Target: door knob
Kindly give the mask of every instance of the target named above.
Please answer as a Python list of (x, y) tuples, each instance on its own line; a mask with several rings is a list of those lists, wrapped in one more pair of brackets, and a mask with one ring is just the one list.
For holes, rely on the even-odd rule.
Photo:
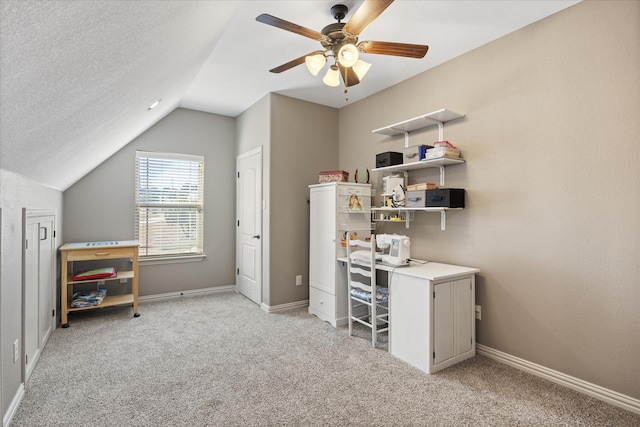
[(260, 235), (258, 234), (251, 237), (255, 239), (260, 239)]

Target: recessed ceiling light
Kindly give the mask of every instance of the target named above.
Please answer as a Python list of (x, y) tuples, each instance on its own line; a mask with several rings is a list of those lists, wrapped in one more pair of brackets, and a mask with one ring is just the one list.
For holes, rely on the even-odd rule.
[(158, 106), (159, 104), (162, 100), (163, 99), (159, 99), (157, 100), (151, 104), (148, 108), (148, 110), (150, 110)]

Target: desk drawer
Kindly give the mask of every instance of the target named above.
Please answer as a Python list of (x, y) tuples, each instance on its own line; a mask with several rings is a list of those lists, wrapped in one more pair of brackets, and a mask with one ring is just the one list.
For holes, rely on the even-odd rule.
[(111, 247), (107, 248), (103, 247), (103, 248), (82, 249), (74, 250), (67, 250), (67, 260), (71, 261), (101, 259), (129, 258), (133, 257), (138, 247), (125, 247), (119, 248)]
[(309, 287), (309, 303), (311, 308), (315, 311), (320, 313), (327, 317), (320, 317), (324, 320), (334, 320), (336, 315), (335, 295), (328, 293), (313, 287)]

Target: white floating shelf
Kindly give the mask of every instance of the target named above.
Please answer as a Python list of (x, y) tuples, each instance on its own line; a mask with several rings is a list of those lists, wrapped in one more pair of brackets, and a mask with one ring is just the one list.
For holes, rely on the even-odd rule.
[(458, 208), (436, 207), (394, 207), (396, 208), (390, 207), (380, 207), (378, 208), (371, 208), (372, 211), (393, 212), (421, 211), (430, 212), (437, 212), (449, 210), (463, 210), (463, 208)]
[(452, 165), (464, 163), (464, 159), (458, 158), (451, 158), (444, 157), (440, 158), (426, 159), (418, 162), (406, 163), (389, 166), (378, 168), (373, 168), (372, 171), (383, 171), (381, 172), (389, 171), (387, 172), (396, 171), (404, 171), (428, 168), (430, 167), (434, 167)]
[[(430, 207), (395, 208), (387, 207), (381, 207), (379, 208), (371, 208), (371, 212), (414, 212), (418, 211), (427, 212), (440, 212), (441, 216), (441, 230), (445, 232), (446, 224), (446, 211), (463, 210), (463, 208)], [(408, 217), (403, 220), (398, 220), (390, 221), (384, 220), (387, 222), (404, 222), (407, 229), (409, 228), (409, 223), (413, 219)], [(381, 221), (375, 219), (373, 221)]]
[(464, 117), (464, 115), (445, 109), (441, 109), (436, 111), (413, 118), (377, 129), (373, 130), (372, 133), (376, 133), (391, 136), (400, 134), (435, 125), (441, 125), (447, 122)]

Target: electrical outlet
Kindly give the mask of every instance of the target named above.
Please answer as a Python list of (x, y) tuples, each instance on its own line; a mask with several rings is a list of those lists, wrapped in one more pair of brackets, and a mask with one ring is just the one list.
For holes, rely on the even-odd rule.
[(13, 344), (14, 355), (14, 359), (13, 362), (16, 363), (19, 359), (20, 356), (19, 341), (20, 340), (16, 339)]
[(475, 305), (475, 319), (477, 320), (481, 320), (481, 306), (479, 305)]
[(301, 286), (302, 284), (302, 275), (297, 275), (296, 278), (296, 286)]

